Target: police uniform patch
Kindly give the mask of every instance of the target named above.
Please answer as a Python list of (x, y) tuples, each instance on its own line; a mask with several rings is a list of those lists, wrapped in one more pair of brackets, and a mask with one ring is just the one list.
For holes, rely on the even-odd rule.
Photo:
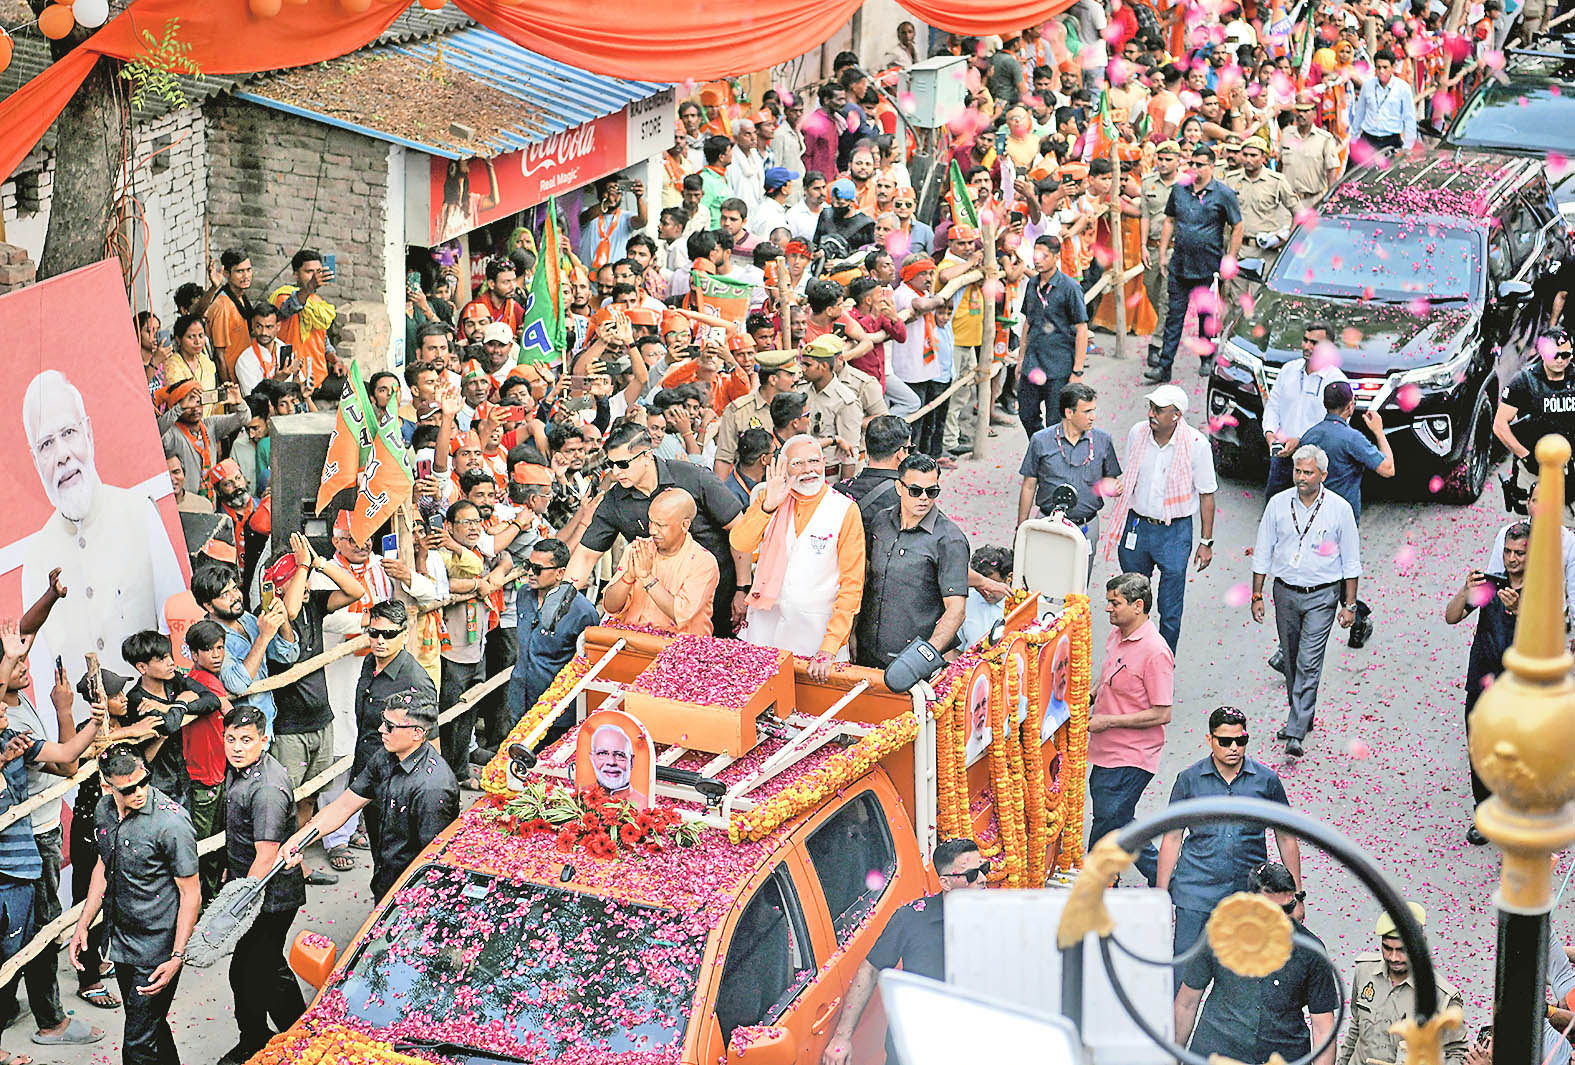
[(1373, 982), (1369, 981), (1362, 989), (1359, 995), (1360, 999), (1367, 1002), (1371, 1002), (1375, 996), (1375, 987)]

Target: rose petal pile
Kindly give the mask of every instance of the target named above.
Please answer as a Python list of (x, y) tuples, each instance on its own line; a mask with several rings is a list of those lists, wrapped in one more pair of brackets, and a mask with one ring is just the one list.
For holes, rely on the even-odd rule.
[(781, 652), (774, 648), (762, 647), (740, 641), (689, 634), (685, 634), (671, 641), (628, 688), (633, 691), (656, 697), (703, 705), (737, 709), (745, 707), (755, 695), (781, 668)]

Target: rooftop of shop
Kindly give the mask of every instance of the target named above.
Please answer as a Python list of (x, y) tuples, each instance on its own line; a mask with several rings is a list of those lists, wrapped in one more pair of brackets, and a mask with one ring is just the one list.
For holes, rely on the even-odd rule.
[(662, 91), (668, 85), (592, 74), (523, 49), (489, 29), (468, 26), (401, 42), (381, 44), (326, 63), (270, 74), (247, 84), (237, 97), (446, 158), (492, 157), (524, 148)]

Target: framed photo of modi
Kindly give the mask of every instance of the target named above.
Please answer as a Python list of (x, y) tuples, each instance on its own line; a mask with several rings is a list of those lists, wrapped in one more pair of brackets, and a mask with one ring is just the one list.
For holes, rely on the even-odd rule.
[(613, 799), (631, 802), (636, 810), (649, 809), (652, 804), (656, 779), (655, 745), (645, 726), (634, 716), (620, 710), (599, 710), (590, 714), (580, 726), (577, 738), (574, 780), (577, 788), (583, 790), (598, 786), (606, 790)]

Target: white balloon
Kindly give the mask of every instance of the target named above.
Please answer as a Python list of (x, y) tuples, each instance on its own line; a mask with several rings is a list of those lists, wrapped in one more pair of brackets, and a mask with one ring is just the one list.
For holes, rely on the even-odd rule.
[(72, 12), (76, 22), (83, 27), (93, 29), (101, 26), (108, 20), (109, 14), (108, 0), (73, 0), (72, 7)]

